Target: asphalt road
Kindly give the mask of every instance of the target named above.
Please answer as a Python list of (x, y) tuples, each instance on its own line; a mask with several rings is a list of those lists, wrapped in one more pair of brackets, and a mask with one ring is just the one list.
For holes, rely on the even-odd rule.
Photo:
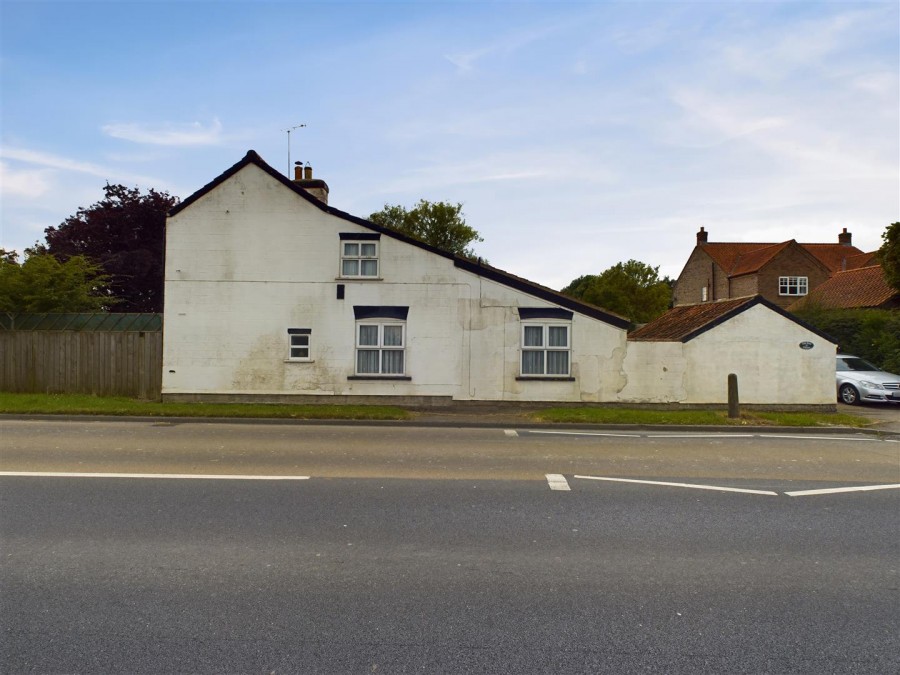
[[(551, 435), (512, 430), (444, 430), (270, 425), (4, 422), (0, 428), (0, 470), (31, 471), (310, 476), (299, 480), (111, 478), (0, 476), (0, 619), (2, 672), (433, 672), (886, 673), (900, 670), (900, 530), (897, 519), (900, 489), (789, 495), (807, 490), (898, 483), (900, 443), (871, 437), (772, 438)], [(723, 487), (754, 492), (726, 492), (668, 485), (591, 480), (580, 475)]]

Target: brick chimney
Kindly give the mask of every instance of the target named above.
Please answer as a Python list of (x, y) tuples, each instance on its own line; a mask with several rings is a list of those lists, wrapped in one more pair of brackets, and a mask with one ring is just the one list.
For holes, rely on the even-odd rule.
[(296, 162), (294, 168), (295, 174), (293, 182), (297, 186), (302, 188), (324, 204), (328, 204), (329, 187), (322, 179), (313, 179), (313, 172), (310, 166), (304, 167), (301, 162)]
[(707, 243), (708, 238), (708, 234), (705, 229), (702, 225), (698, 233), (697, 231), (696, 237), (697, 245), (702, 245)]
[(846, 226), (838, 236), (838, 244), (845, 246), (852, 246), (852, 233), (848, 232)]

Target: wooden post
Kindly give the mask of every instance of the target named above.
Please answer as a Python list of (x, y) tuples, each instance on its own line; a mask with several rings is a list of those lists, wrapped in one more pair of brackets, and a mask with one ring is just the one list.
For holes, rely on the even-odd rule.
[(728, 374), (728, 418), (735, 419), (740, 417), (739, 403), (738, 384), (737, 374)]

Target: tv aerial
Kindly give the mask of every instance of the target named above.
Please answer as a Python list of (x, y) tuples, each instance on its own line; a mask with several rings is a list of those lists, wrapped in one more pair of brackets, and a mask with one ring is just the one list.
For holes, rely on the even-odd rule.
[(304, 123), (291, 127), (286, 130), (287, 138), (287, 150), (288, 168), (287, 175), (290, 179), (291, 173), (291, 142), (290, 138), (291, 132), (297, 129), (304, 128), (308, 125)]

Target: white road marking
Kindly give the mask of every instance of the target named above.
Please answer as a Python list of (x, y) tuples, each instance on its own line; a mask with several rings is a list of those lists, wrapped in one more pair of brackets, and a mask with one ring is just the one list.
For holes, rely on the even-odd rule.
[(900, 489), (900, 484), (891, 484), (887, 485), (860, 486), (852, 487), (833, 488), (810, 490), (785, 492), (786, 495), (794, 497), (799, 496), (831, 494), (851, 492), (867, 491), (893, 489)]
[(690, 434), (686, 433), (674, 434), (648, 434), (646, 438), (721, 438), (724, 436), (728, 438), (754, 438), (756, 434), (736, 434), (725, 432), (721, 433), (701, 434)]
[(561, 474), (546, 474), (546, 479), (551, 490), (570, 491), (571, 489), (565, 477)]
[(509, 429), (505, 430), (504, 431), (505, 435), (511, 437), (518, 437), (519, 433), (515, 430)]
[(664, 486), (679, 487), (706, 490), (743, 493), (778, 496), (777, 492), (770, 491), (735, 488), (716, 486), (656, 481), (628, 479), (576, 475), (573, 477), (583, 479), (605, 481), (631, 483)]
[(789, 439), (794, 440), (798, 439), (803, 440), (817, 440), (840, 441), (872, 441), (877, 439), (869, 437), (853, 437), (847, 436), (839, 437), (817, 436), (789, 435), (784, 435), (766, 434), (762, 437), (767, 438)]
[(78, 478), (116, 478), (139, 479), (190, 479), (213, 480), (308, 480), (310, 476), (302, 476), (244, 475), (208, 474), (150, 474), (128, 473), (98, 473), (76, 472), (31, 472), (1, 471), (0, 477), (10, 476), (17, 477), (55, 477)]
[(610, 433), (588, 432), (576, 432), (554, 431), (532, 430), (528, 430), (528, 434), (560, 435), (591, 436), (613, 437), (630, 438), (638, 438), (642, 436), (639, 434), (618, 434)]

